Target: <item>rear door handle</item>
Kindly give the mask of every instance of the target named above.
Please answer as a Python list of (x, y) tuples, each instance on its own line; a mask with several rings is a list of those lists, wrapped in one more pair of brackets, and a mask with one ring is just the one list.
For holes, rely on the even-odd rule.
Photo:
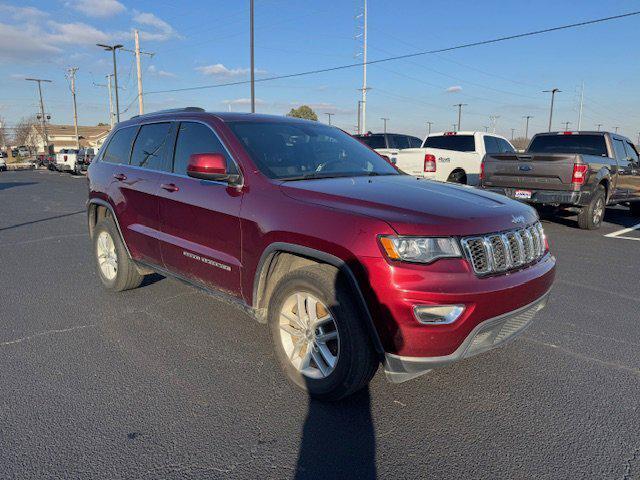
[(114, 173), (113, 178), (119, 181), (123, 181), (127, 179), (126, 175), (119, 173), (120, 174), (115, 174)]
[(179, 190), (179, 187), (172, 183), (168, 183), (170, 184), (161, 184), (161, 188), (169, 192), (175, 192)]

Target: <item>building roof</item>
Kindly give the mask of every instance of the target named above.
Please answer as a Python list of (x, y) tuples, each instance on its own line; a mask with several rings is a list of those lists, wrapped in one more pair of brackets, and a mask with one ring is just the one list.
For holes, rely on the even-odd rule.
[[(106, 136), (110, 130), (110, 126), (78, 126), (78, 135), (88, 140), (94, 140)], [(47, 133), (50, 139), (57, 136), (75, 136), (75, 130), (73, 125), (65, 125), (47, 124)], [(33, 127), (37, 130), (38, 134), (41, 134), (42, 125), (34, 125)]]

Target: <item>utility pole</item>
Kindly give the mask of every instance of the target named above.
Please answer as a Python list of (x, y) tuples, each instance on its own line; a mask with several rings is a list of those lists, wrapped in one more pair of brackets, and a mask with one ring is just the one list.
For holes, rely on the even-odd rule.
[(45, 115), (43, 98), (41, 86), (42, 82), (52, 83), (51, 80), (44, 79), (26, 78), (25, 80), (29, 81), (33, 81), (38, 83), (38, 89), (40, 102), (41, 118), (41, 123), (43, 135), (45, 155), (49, 155), (49, 146), (47, 130), (46, 125), (46, 119)]
[(579, 113), (577, 130), (580, 131), (581, 129), (582, 119), (583, 109), (584, 89), (584, 81), (582, 81), (580, 99)]
[(387, 120), (388, 122), (389, 118), (382, 117), (381, 120), (383, 120), (384, 124), (384, 126), (383, 131), (385, 135), (387, 132)]
[(516, 129), (515, 128), (511, 128), (511, 141), (515, 140), (514, 139), (514, 134)]
[(79, 151), (80, 147), (80, 144), (78, 130), (78, 126), (77, 105), (76, 101), (75, 78), (76, 72), (78, 71), (78, 67), (71, 67), (67, 70), (70, 81), (70, 88), (72, 95), (73, 100), (74, 118), (74, 129), (76, 140), (76, 147)]
[(637, 146), (640, 145), (640, 131), (638, 134), (638, 139), (636, 144)]
[(497, 123), (497, 122), (500, 117), (499, 115), (490, 115), (489, 118), (491, 123), (492, 129), (492, 133), (496, 133)]
[(251, 113), (255, 113), (255, 74), (254, 51), (254, 0), (250, 0), (250, 60), (251, 96)]
[(112, 86), (111, 81), (112, 73), (104, 77), (108, 80), (107, 84), (100, 84), (93, 82), (93, 85), (97, 87), (105, 87), (108, 89), (109, 111), (109, 118), (110, 128), (113, 129), (114, 123), (114, 117), (112, 97)]
[(335, 114), (333, 113), (327, 113), (329, 112), (325, 113), (326, 116), (327, 114), (328, 120), (328, 125), (332, 125), (331, 121), (331, 117)]
[(617, 125), (616, 127), (612, 127), (614, 128), (614, 131), (617, 135), (619, 127)]
[(564, 131), (568, 131), (569, 129), (569, 124), (572, 122), (568, 121), (564, 121), (566, 122), (562, 122), (565, 126), (565, 127)]
[(602, 124), (600, 123), (598, 124), (597, 125), (597, 131), (600, 131)]
[(458, 107), (458, 121), (457, 126), (458, 124), (458, 129), (461, 129), (461, 115), (462, 107), (468, 105), (466, 104), (460, 103), (453, 106)]
[(362, 101), (361, 113), (362, 117), (361, 126), (362, 130), (366, 132), (366, 99), (368, 87), (367, 86), (367, 41), (368, 21), (368, 17), (367, 0), (364, 0), (363, 23), (363, 72)]
[(142, 72), (141, 71), (140, 48), (139, 41), (139, 32), (136, 28), (134, 31), (135, 45), (135, 51), (137, 67), (137, 74), (138, 94), (139, 114), (141, 115), (144, 113), (143, 100)]
[(525, 139), (528, 139), (528, 132), (529, 120), (534, 117), (530, 115), (527, 115), (523, 117), (525, 120)]
[(458, 124), (454, 123), (453, 126), (453, 131), (456, 132), (458, 131)]
[(357, 110), (357, 134), (359, 134), (359, 135), (364, 133), (362, 129), (361, 120), (361, 111), (362, 101), (360, 100), (358, 101)]
[(107, 51), (111, 51), (113, 58), (113, 72), (115, 88), (115, 98), (116, 114), (116, 118), (117, 122), (120, 122), (119, 99), (118, 92), (118, 83), (117, 70), (116, 53), (117, 49), (123, 48), (123, 45), (119, 44), (114, 45), (96, 44), (100, 47)]
[(427, 136), (430, 135), (432, 128), (432, 126), (433, 122), (429, 121), (427, 121), (428, 131)]
[(544, 92), (542, 93), (551, 93), (551, 102), (550, 109), (549, 122), (548, 131), (550, 132), (552, 128), (552, 121), (554, 104), (554, 100), (555, 94), (560, 92), (562, 91), (557, 88), (552, 88), (554, 89), (542, 91)]

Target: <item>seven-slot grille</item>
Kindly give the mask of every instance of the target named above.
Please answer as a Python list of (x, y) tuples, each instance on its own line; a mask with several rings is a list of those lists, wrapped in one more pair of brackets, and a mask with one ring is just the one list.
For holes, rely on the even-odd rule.
[(480, 236), (463, 238), (461, 241), (463, 248), (477, 275), (483, 275), (508, 271), (528, 264), (538, 259), (544, 255), (545, 249), (544, 231), (539, 221), (532, 225), (524, 228)]

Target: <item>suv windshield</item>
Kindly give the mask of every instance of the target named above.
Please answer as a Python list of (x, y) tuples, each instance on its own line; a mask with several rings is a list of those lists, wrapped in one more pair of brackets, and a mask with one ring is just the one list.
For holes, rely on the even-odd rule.
[(452, 135), (434, 136), (430, 136), (425, 140), (424, 148), (433, 148), (463, 152), (471, 152), (475, 151), (475, 143), (473, 135), (460, 135), (450, 134)]
[(577, 134), (568, 135), (559, 134), (555, 135), (546, 135), (536, 136), (532, 141), (526, 153), (557, 153), (578, 154), (593, 155), (607, 157), (608, 155), (604, 135), (586, 134)]
[(381, 157), (341, 130), (321, 124), (306, 123), (294, 121), (289, 122), (283, 121), (245, 122), (228, 122), (230, 128), (242, 143), (262, 173), (273, 179), (290, 180), (351, 176), (386, 175), (399, 175), (398, 171)]

